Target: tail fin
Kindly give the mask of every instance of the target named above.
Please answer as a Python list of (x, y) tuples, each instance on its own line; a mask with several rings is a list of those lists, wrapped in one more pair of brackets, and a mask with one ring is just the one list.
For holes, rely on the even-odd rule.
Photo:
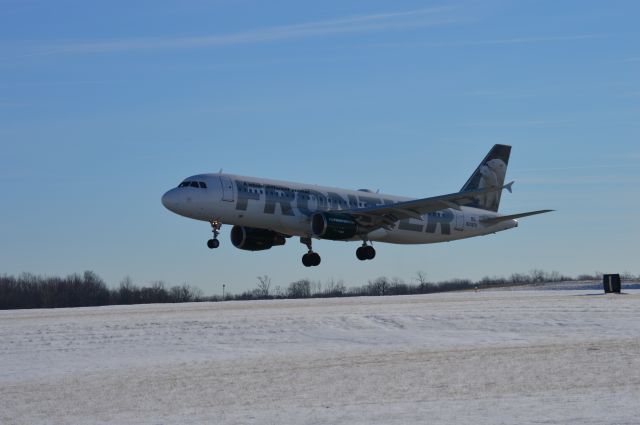
[[(462, 188), (460, 192), (489, 188), (498, 188), (503, 186), (506, 174), (511, 148), (512, 146), (495, 144)], [(467, 205), (469, 206), (495, 212), (497, 212), (500, 203), (501, 191), (493, 191), (477, 197), (473, 203)]]

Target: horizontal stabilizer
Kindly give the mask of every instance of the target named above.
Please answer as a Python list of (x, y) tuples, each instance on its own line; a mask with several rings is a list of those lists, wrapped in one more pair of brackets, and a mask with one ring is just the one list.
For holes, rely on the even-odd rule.
[(494, 217), (486, 218), (480, 220), (481, 223), (489, 225), (493, 225), (501, 222), (525, 217), (554, 211), (548, 209), (546, 210), (540, 210), (522, 213), (503, 216)]

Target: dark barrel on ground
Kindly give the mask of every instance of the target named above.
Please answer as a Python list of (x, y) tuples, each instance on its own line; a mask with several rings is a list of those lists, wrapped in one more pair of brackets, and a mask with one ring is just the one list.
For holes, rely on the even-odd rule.
[(605, 293), (621, 293), (621, 282), (619, 274), (603, 274), (603, 285)]

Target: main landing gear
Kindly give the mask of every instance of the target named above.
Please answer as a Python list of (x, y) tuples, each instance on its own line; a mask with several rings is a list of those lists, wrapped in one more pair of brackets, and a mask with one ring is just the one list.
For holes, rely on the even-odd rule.
[(218, 238), (219, 232), (222, 224), (219, 220), (215, 220), (210, 222), (211, 226), (212, 226), (213, 238), (208, 240), (207, 243), (208, 248), (213, 249), (218, 248), (220, 244)]
[(306, 245), (308, 249), (308, 253), (304, 254), (302, 257), (302, 262), (305, 267), (318, 266), (321, 261), (320, 255), (312, 250), (312, 243), (311, 238), (307, 237), (301, 237), (300, 242)]
[(371, 260), (375, 257), (376, 253), (375, 249), (371, 245), (367, 245), (366, 241), (364, 241), (362, 246), (357, 249), (356, 251), (356, 255), (358, 259), (362, 261), (367, 260)]

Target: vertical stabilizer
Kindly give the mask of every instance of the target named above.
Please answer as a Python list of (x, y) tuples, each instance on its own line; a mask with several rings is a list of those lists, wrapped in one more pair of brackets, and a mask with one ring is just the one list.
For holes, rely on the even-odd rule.
[[(488, 188), (498, 188), (503, 186), (506, 174), (511, 148), (512, 146), (496, 144), (488, 153), (462, 188), (460, 192)], [(497, 212), (499, 205), (502, 191), (500, 190), (481, 195), (471, 204), (466, 205), (468, 206), (483, 209), (490, 211)]]

